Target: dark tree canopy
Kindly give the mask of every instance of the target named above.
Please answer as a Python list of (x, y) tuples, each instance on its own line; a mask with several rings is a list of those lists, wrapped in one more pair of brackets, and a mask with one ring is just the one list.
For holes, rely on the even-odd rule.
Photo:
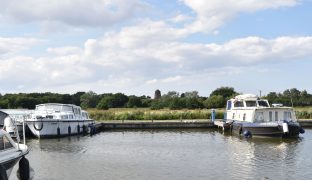
[[(4, 109), (9, 108), (18, 108), (33, 109), (37, 104), (46, 103), (54, 103), (73, 104), (80, 105), (83, 109), (90, 108), (106, 109), (111, 108), (122, 108), (129, 107), (127, 108), (147, 107), (154, 109), (160, 109), (164, 108), (175, 109), (186, 109), (209, 108), (224, 108), (225, 106), (226, 100), (236, 95), (236, 91), (231, 87), (220, 87), (213, 91), (209, 97), (200, 97), (197, 91), (184, 92), (180, 93), (176, 91), (170, 91), (162, 96), (159, 90), (154, 91), (156, 99), (152, 99), (148, 96), (138, 96), (132, 95), (128, 96), (122, 93), (110, 93), (98, 94), (92, 91), (86, 92), (78, 92), (74, 94), (61, 94), (48, 92), (44, 93), (29, 93), (7, 94), (0, 94), (0, 108)], [(270, 103), (281, 103), (286, 106), (312, 106), (312, 95), (305, 90), (301, 91), (295, 88), (287, 89), (281, 93), (275, 92), (271, 92), (262, 98), (267, 98)]]
[(235, 92), (234, 88), (230, 87), (221, 87), (219, 88), (218, 88), (211, 93), (210, 96), (217, 96), (219, 95), (226, 99), (228, 99), (237, 94), (237, 92)]

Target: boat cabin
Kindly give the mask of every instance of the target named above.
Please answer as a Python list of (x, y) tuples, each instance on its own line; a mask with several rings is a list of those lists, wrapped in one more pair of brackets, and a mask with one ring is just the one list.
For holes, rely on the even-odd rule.
[(71, 104), (64, 104), (52, 103), (48, 103), (46, 104), (42, 104), (36, 105), (35, 111), (33, 115), (33, 118), (38, 119), (52, 119), (73, 120), (78, 120), (85, 119), (89, 117), (87, 112), (82, 110), (81, 107)]
[(268, 100), (259, 98), (255, 95), (249, 94), (245, 94), (243, 95), (239, 95), (227, 101), (226, 109), (227, 115), (226, 119), (229, 120), (233, 120), (251, 122), (267, 122), (287, 120), (288, 121), (296, 121), (295, 113), (294, 112), (292, 108), (288, 107), (284, 107), (280, 106), (280, 104), (277, 106), (275, 105), (271, 107), (268, 101)]

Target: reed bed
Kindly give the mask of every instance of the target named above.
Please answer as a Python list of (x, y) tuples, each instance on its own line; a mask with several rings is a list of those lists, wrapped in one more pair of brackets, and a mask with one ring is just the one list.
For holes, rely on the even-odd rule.
[[(124, 109), (118, 109), (100, 110), (96, 110), (94, 109), (88, 110), (90, 114), (91, 118), (92, 118), (99, 121), (116, 120), (167, 120), (190, 119), (210, 119), (211, 117), (211, 110), (206, 109), (192, 110), (187, 109), (183, 110), (171, 110), (167, 109), (157, 110), (152, 110), (144, 108), (134, 109), (130, 109), (126, 108)], [(216, 117), (217, 118), (223, 118), (223, 112), (217, 110)]]
[[(98, 121), (121, 120), (168, 120), (191, 119), (211, 119), (211, 109), (201, 109), (189, 110), (191, 109), (175, 110), (166, 109), (158, 110), (152, 110), (148, 108), (111, 108), (113, 109), (106, 110), (88, 109), (91, 118)], [(296, 107), (295, 110), (297, 119), (312, 119), (312, 107)], [(216, 119), (222, 119), (224, 115), (224, 109), (216, 109)]]

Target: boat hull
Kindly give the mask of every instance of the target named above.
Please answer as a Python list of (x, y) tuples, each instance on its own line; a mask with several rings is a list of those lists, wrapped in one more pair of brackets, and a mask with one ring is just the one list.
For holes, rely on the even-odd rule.
[(26, 123), (29, 129), (32, 133), (32, 134), (38, 138), (48, 138), (61, 137), (75, 135), (85, 132), (89, 129), (88, 127), (93, 125), (94, 124), (94, 120), (72, 120), (68, 121), (58, 120), (51, 120), (33, 121), (27, 120)]
[(21, 158), (22, 156), (15, 158), (6, 162), (1, 163), (6, 170), (7, 176), (9, 177), (11, 173), (13, 168), (16, 164)]
[(247, 136), (245, 135), (256, 136), (262, 136), (283, 137), (298, 137), (300, 133), (300, 125), (297, 123), (291, 122), (293, 123), (287, 123), (287, 127), (288, 131), (286, 133), (283, 128), (283, 124), (281, 122), (271, 123), (253, 123), (239, 122), (235, 122), (233, 123), (232, 123), (230, 128), (232, 133)]

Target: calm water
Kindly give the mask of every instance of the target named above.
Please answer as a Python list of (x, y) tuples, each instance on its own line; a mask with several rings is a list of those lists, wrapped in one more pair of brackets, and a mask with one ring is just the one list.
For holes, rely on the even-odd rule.
[[(76, 137), (57, 139), (40, 140), (34, 139), (27, 140), (31, 150), (28, 156), (31, 165), (35, 171), (35, 179), (39, 180), (52, 179), (145, 179), (153, 180), (154, 179), (312, 179), (312, 130), (307, 129), (305, 134), (298, 139), (292, 140), (283, 140), (276, 138), (253, 138), (249, 140), (235, 136), (224, 135), (216, 130), (183, 130), (117, 131), (104, 132), (92, 137)], [(11, 175), (11, 180), (16, 178), (15, 173)]]

